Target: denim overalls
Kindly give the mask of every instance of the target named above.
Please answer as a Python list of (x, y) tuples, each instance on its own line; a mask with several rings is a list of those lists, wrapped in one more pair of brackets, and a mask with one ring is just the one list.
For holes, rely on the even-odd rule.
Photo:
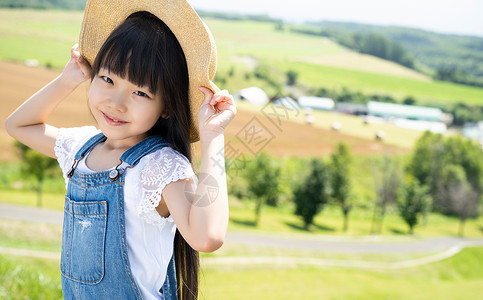
[[(150, 136), (123, 153), (121, 160), (129, 165), (124, 169), (117, 167), (110, 171), (83, 174), (76, 170), (78, 162), (98, 144), (106, 140), (105, 136), (101, 133), (88, 140), (75, 156), (75, 162), (68, 176), (70, 177), (65, 202), (61, 260), (62, 286), (64, 299), (143, 299), (140, 291), (131, 273), (126, 240), (124, 213), (124, 188), (125, 172), (127, 168), (135, 166), (142, 157), (168, 145), (166, 141), (160, 136)], [(177, 289), (175, 268), (173, 255), (168, 267), (165, 283), (159, 286), (163, 299), (177, 299)]]

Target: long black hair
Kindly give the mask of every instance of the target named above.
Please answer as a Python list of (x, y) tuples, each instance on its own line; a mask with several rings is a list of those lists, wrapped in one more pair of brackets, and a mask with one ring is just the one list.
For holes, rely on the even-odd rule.
[[(178, 151), (191, 161), (190, 133), (191, 119), (189, 100), (189, 78), (186, 60), (180, 44), (169, 28), (158, 18), (147, 12), (137, 12), (128, 17), (122, 24), (113, 31), (104, 43), (97, 55), (92, 67), (92, 79), (103, 68), (139, 86), (146, 86), (152, 94), (161, 95), (166, 116), (160, 118), (148, 133), (152, 135), (160, 135), (166, 139), (172, 148)], [(186, 300), (197, 299), (198, 289), (199, 255), (197, 251), (193, 250), (177, 230), (175, 237), (174, 248), (179, 299)]]

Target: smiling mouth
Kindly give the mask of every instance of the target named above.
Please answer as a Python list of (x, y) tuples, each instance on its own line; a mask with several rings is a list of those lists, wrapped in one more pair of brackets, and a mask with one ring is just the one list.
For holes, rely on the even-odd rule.
[(108, 124), (114, 126), (118, 126), (126, 124), (127, 122), (120, 120), (119, 120), (115, 118), (105, 114), (106, 113), (102, 113), (104, 117), (104, 118)]

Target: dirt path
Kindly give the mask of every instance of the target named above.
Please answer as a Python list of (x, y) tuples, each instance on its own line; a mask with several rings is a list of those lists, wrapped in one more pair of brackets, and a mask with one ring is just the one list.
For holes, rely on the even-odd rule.
[[(392, 238), (390, 242), (385, 238), (372, 236), (360, 237), (328, 236), (302, 235), (280, 236), (282, 235), (251, 233), (229, 232), (226, 238), (226, 243), (230, 244), (277, 248), (281, 249), (302, 250), (316, 251), (334, 253), (382, 254), (421, 253), (456, 253), (461, 249), (467, 246), (473, 245), (483, 246), (483, 239), (479, 238), (468, 238), (444, 237), (421, 239), (404, 239)], [(23, 221), (45, 223), (62, 225), (63, 212), (0, 203), (0, 218)]]
[[(214, 266), (219, 265), (248, 265), (252, 266), (257, 265), (309, 265), (319, 267), (344, 267), (360, 269), (381, 270), (394, 270), (415, 267), (443, 260), (452, 256), (460, 252), (464, 247), (477, 246), (483, 246), (483, 242), (465, 242), (451, 247), (439, 253), (418, 258), (390, 262), (338, 259), (307, 257), (268, 256), (257, 256), (235, 257), (231, 256), (219, 257), (201, 257), (201, 261), (202, 265)], [(60, 260), (60, 253), (44, 251), (0, 247), (0, 254), (19, 256), (37, 257), (38, 258)]]
[(452, 247), (439, 253), (414, 259), (410, 259), (392, 262), (386, 262), (355, 260), (331, 259), (304, 257), (282, 257), (278, 256), (258, 257), (210, 257), (202, 259), (202, 263), (210, 265), (258, 265), (262, 264), (273, 265), (308, 265), (320, 267), (332, 266), (339, 267), (345, 267), (361, 269), (384, 270), (391, 270), (415, 267), (443, 260), (452, 256), (460, 252), (464, 247), (477, 246), (483, 246), (483, 243), (466, 242)]
[[(280, 249), (305, 250), (335, 253), (393, 254), (410, 253), (432, 253), (420, 258), (389, 262), (335, 259), (331, 259), (312, 257), (293, 257), (283, 256), (231, 257), (227, 256), (217, 257), (202, 257), (201, 262), (206, 265), (308, 265), (319, 267), (331, 266), (382, 270), (399, 269), (413, 267), (435, 262), (448, 258), (456, 254), (466, 247), (475, 246), (483, 246), (483, 239), (446, 237), (425, 239), (413, 241), (398, 241), (384, 242), (381, 238), (373, 237), (301, 236), (285, 236), (228, 232), (226, 240), (226, 244), (245, 245), (263, 247), (272, 247)], [(62, 212), (0, 203), (0, 219), (45, 223), (62, 225)], [(53, 252), (23, 249), (0, 247), (0, 254), (16, 256), (25, 256), (59, 260), (60, 252)]]

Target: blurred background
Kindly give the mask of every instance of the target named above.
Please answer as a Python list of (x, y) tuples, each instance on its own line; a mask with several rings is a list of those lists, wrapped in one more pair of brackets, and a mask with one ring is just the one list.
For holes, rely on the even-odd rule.
[[(480, 299), (483, 291), (483, 220), (481, 216), (483, 181), (483, 2), (477, 0), (419, 1), (340, 0), (333, 4), (322, 1), (212, 1), (190, 0), (192, 5), (211, 30), (218, 48), (218, 68), (214, 82), (221, 88), (226, 88), (235, 96), (239, 113), (226, 130), (225, 151), (230, 203), (230, 223), (226, 244), (215, 253), (202, 255), (201, 299)], [(63, 201), (65, 184), (56, 162), (20, 145), (7, 135), (3, 121), (20, 104), (61, 72), (78, 37), (86, 0), (0, 0), (0, 299), (61, 299), (59, 263)], [(94, 125), (87, 106), (87, 82), (58, 107), (50, 122), (59, 127)], [(195, 153), (194, 166), (199, 166), (199, 146), (194, 144)]]

